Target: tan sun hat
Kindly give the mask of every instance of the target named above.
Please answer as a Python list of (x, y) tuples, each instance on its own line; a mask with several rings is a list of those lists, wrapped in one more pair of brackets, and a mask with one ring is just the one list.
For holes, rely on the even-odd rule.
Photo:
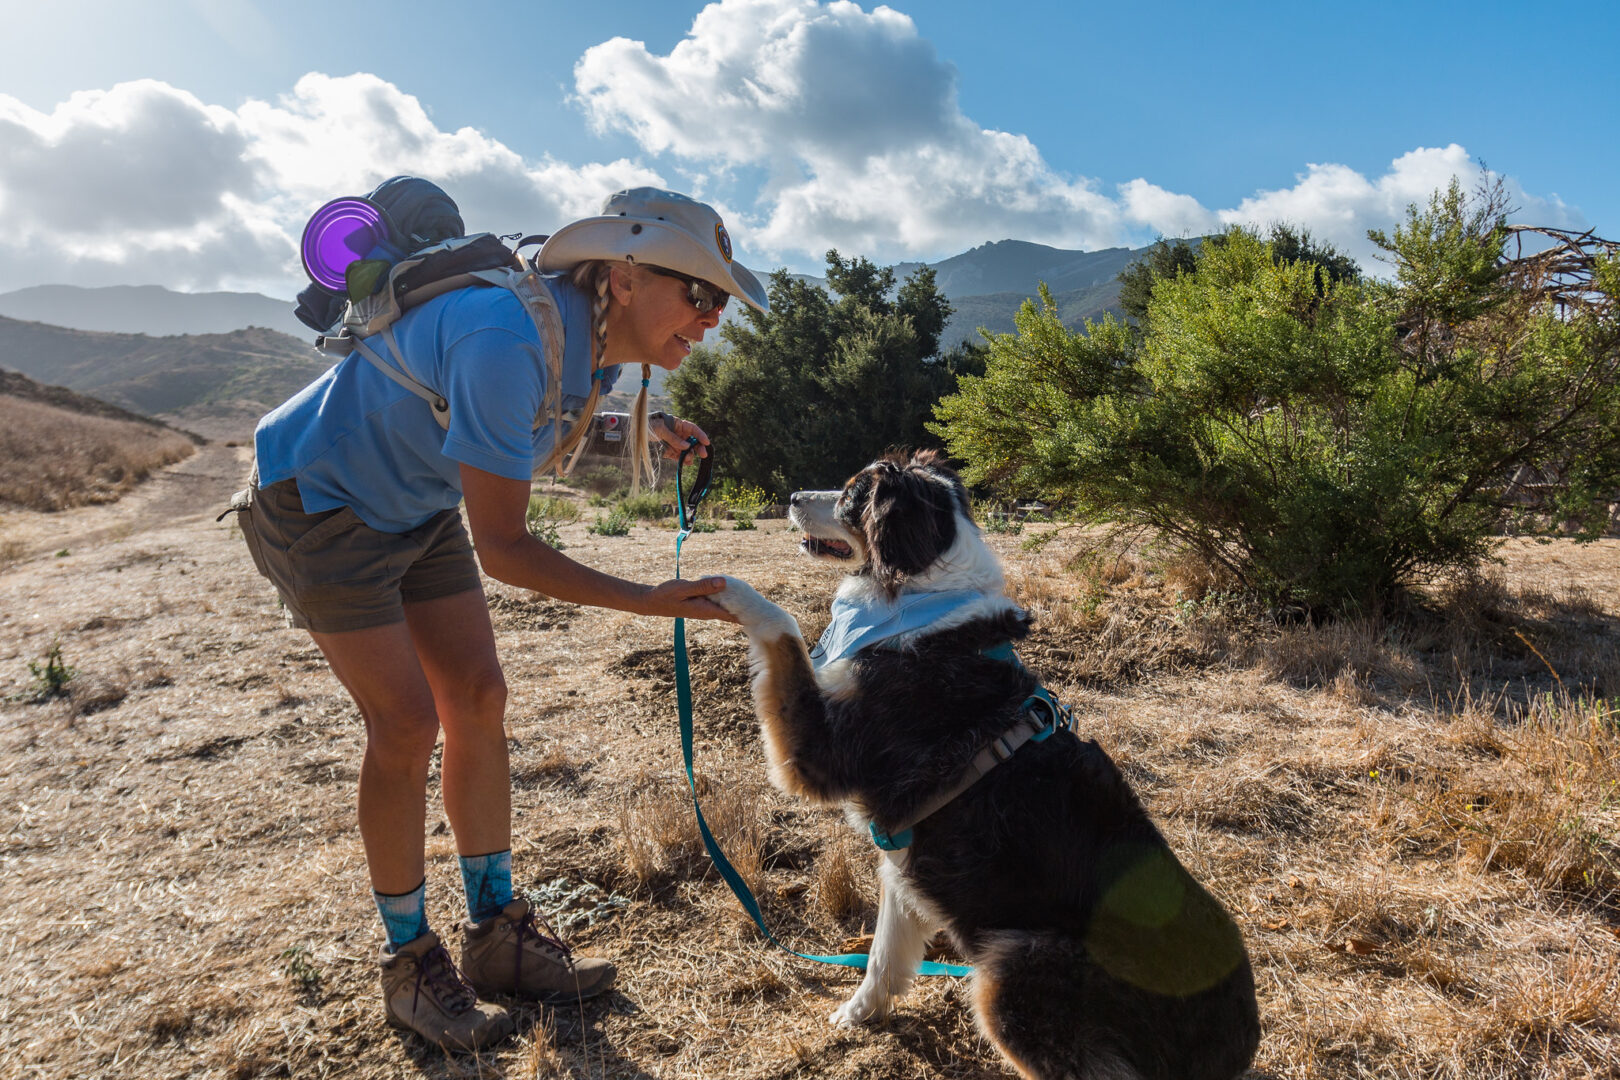
[(756, 276), (732, 258), (731, 242), (722, 219), (711, 206), (678, 193), (647, 187), (619, 191), (607, 197), (600, 216), (583, 219), (563, 227), (545, 242), (535, 262), (542, 272), (567, 270), (584, 261), (596, 259), (627, 260), (671, 270), (707, 281), (764, 313), (769, 308), (766, 291)]

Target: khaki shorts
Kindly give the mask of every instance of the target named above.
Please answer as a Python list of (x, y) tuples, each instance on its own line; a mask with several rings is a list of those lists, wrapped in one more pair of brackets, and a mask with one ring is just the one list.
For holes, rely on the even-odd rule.
[(381, 532), (366, 525), (350, 507), (314, 514), (305, 513), (295, 480), (289, 479), (264, 487), (250, 486), (243, 507), (233, 501), (249, 551), (259, 572), (273, 583), (285, 604), (293, 626), (321, 633), (336, 633), (403, 622), (404, 605), (482, 588), (476, 557), (457, 509), (442, 511), (414, 530), (402, 533)]

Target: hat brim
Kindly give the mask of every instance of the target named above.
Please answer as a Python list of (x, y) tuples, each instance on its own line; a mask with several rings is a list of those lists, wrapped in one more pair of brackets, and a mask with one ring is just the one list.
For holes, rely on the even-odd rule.
[(572, 222), (547, 239), (535, 261), (541, 272), (563, 271), (589, 260), (630, 260), (669, 269), (708, 281), (763, 313), (768, 312), (768, 298), (764, 286), (754, 274), (736, 260), (728, 262), (684, 230), (666, 223), (623, 216), (602, 216)]

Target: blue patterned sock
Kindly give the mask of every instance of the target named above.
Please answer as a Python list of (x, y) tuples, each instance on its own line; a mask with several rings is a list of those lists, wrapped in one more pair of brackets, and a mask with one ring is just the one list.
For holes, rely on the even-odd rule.
[(389, 895), (373, 891), (373, 896), (386, 929), (391, 952), (427, 933), (429, 929), (425, 914), (425, 880), (413, 890), (401, 895)]
[(482, 922), (499, 914), (513, 898), (511, 879), (511, 851), (506, 850), (483, 855), (459, 857), (470, 918), (475, 922)]

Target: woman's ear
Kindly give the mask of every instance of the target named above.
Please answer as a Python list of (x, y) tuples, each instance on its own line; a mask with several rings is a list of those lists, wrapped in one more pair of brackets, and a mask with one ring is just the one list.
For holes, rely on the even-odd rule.
[(609, 268), (609, 288), (611, 297), (621, 305), (627, 305), (630, 301), (633, 289), (632, 269), (627, 265), (614, 265)]

